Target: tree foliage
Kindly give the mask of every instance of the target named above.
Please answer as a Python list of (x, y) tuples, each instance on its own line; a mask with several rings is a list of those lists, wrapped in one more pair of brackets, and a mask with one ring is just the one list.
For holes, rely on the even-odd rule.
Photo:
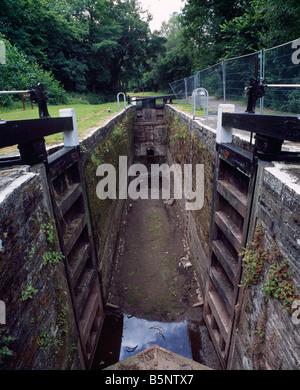
[(148, 66), (148, 59), (154, 58), (159, 48), (158, 37), (150, 32), (149, 25), (150, 16), (141, 10), (138, 1), (133, 0), (2, 0), (0, 11), (0, 31), (18, 50), (26, 55), (29, 61), (36, 62), (44, 69), (51, 71), (67, 90), (83, 92), (94, 92), (113, 91), (127, 84), (133, 78), (139, 78)]
[[(187, 0), (181, 14), (174, 14), (168, 22), (163, 24), (161, 31), (151, 32), (149, 26), (150, 16), (147, 11), (143, 11), (138, 0), (1, 0), (0, 15), (0, 33), (11, 45), (9, 49), (10, 61), (13, 61), (13, 53), (17, 56), (24, 56), (22, 61), (32, 65), (32, 69), (45, 71), (44, 77), (54, 78), (68, 91), (84, 93), (113, 93), (117, 91), (145, 87), (151, 89), (169, 91), (169, 82), (189, 76), (197, 71), (229, 57), (241, 55), (299, 38), (300, 34), (300, 0), (226, 0)], [(11, 77), (2, 66), (2, 83), (5, 72), (7, 78), (6, 85), (11, 85)], [(31, 79), (25, 72), (29, 72), (30, 65), (23, 66), (24, 80)], [(15, 76), (14, 81), (19, 80), (20, 68)]]
[[(13, 46), (0, 34), (0, 40), (5, 41), (6, 51), (6, 61), (5, 65), (1, 65), (0, 80), (0, 90), (26, 90), (31, 86), (35, 85), (40, 82), (44, 84), (47, 92), (48, 102), (51, 103), (62, 103), (66, 101), (65, 91), (58, 81), (56, 80), (51, 72), (45, 70), (35, 62), (29, 61), (26, 55), (18, 50), (17, 47)], [(11, 95), (0, 95), (0, 105), (4, 106), (10, 104), (15, 96)]]
[(195, 63), (194, 67), (203, 68), (209, 65), (217, 63), (223, 54), (224, 50), (222, 39), (222, 34), (220, 26), (228, 20), (231, 20), (235, 17), (241, 15), (240, 1), (236, 0), (188, 0), (186, 5), (183, 10), (181, 20), (184, 30), (184, 36), (188, 46), (194, 48), (197, 52), (197, 58), (194, 59)]
[(143, 79), (145, 86), (151, 89), (169, 92), (169, 84), (173, 81), (187, 76), (192, 72), (193, 66), (193, 55), (192, 57), (193, 50), (186, 46), (183, 34), (183, 28), (178, 14), (174, 13), (168, 22), (163, 23), (160, 33), (163, 44), (162, 49), (157, 61), (151, 64), (151, 71), (145, 74)]
[(184, 35), (186, 40), (186, 44), (191, 46), (196, 47), (197, 55), (194, 66), (199, 69), (217, 63), (222, 59), (238, 55), (247, 54), (263, 48), (267, 48), (287, 42), (296, 39), (300, 37), (300, 26), (299, 22), (300, 14), (300, 5), (299, 0), (287, 0), (283, 2), (278, 0), (188, 0), (182, 12), (181, 20), (184, 27)]

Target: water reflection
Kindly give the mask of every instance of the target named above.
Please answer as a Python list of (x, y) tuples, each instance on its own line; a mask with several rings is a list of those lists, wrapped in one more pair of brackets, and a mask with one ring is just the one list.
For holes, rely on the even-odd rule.
[(192, 359), (192, 352), (187, 329), (188, 325), (187, 321), (176, 323), (166, 323), (150, 321), (133, 317), (124, 316), (124, 322), (122, 340), (120, 352), (120, 360), (123, 360), (154, 345), (157, 345), (183, 356)]
[(198, 321), (189, 321), (166, 323), (136, 318), (136, 317), (122, 314), (118, 312), (111, 312), (106, 315), (92, 369), (97, 370), (102, 369), (123, 360), (140, 352), (154, 345), (157, 345), (187, 358), (192, 359), (200, 363), (204, 364), (202, 357), (201, 332), (202, 324)]

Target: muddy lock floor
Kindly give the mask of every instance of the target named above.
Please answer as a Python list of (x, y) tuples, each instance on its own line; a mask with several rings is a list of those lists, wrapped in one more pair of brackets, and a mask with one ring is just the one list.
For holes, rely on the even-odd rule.
[[(134, 318), (136, 321), (127, 322), (126, 327), (134, 326), (140, 328), (140, 332), (146, 332), (141, 336), (145, 340), (154, 329), (162, 341), (161, 346), (172, 350), (172, 345), (177, 344), (185, 338), (180, 329), (180, 324), (186, 324), (184, 332), (189, 334), (186, 348), (183, 344), (183, 354), (189, 356), (184, 349), (190, 349), (191, 359), (215, 369), (220, 368), (214, 348), (203, 320), (203, 299), (197, 282), (193, 265), (185, 235), (185, 230), (178, 211), (176, 203), (171, 204), (162, 200), (130, 200), (127, 217), (123, 222), (115, 259), (115, 267), (110, 288), (107, 310), (111, 316), (111, 308), (116, 308), (117, 312), (127, 319)], [(136, 332), (136, 340), (131, 340), (132, 345), (136, 345), (131, 352), (138, 347), (138, 329), (133, 329), (132, 333)], [(170, 329), (174, 329), (169, 335)], [(118, 317), (115, 310), (114, 315)], [(100, 364), (104, 364), (103, 359)]]

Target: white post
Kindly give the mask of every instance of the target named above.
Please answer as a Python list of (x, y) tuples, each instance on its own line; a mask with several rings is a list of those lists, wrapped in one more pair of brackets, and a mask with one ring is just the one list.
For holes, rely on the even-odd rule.
[(74, 109), (72, 108), (68, 108), (70, 109), (63, 109), (59, 110), (59, 113), (60, 117), (72, 117), (73, 123), (73, 130), (69, 131), (65, 131), (63, 132), (64, 142), (64, 146), (67, 147), (71, 147), (78, 146), (79, 144), (78, 128), (77, 127), (76, 114)]
[(120, 109), (120, 105), (119, 98), (120, 95), (123, 95), (124, 101), (124, 107), (126, 111), (126, 97), (124, 93), (123, 92), (119, 92), (121, 93), (118, 93), (117, 98), (118, 105), (118, 109)]
[(235, 105), (231, 104), (220, 104), (218, 107), (217, 131), (216, 143), (232, 143), (232, 136), (233, 130), (232, 128), (228, 128), (222, 127), (222, 113), (225, 112), (234, 112), (235, 108)]

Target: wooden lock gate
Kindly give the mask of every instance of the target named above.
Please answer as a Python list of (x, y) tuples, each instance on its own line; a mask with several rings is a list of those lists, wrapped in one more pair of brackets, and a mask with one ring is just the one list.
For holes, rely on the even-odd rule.
[[(49, 190), (62, 254), (64, 255), (64, 265), (72, 303), (78, 339), (77, 343), (82, 369), (90, 370), (98, 342), (104, 319), (104, 313), (98, 272), (90, 220), (83, 169), (81, 164), (79, 144), (77, 131), (73, 131), (76, 126), (76, 120), (74, 110), (62, 110), (60, 118), (43, 117), (39, 119), (0, 122), (0, 148), (17, 144), (20, 151), (20, 157), (4, 158), (0, 159), (0, 167), (6, 167), (16, 165), (31, 165), (44, 163), (46, 171)], [(44, 136), (64, 132), (65, 147), (48, 156), (45, 147)], [(44, 105), (44, 112), (48, 112)]]
[(104, 319), (104, 315), (94, 247), (84, 178), (78, 146), (73, 148), (64, 148), (48, 157), (47, 176), (61, 249), (65, 257), (65, 267), (77, 325), (86, 368), (90, 368), (92, 363)]
[[(217, 141), (215, 165), (213, 198), (209, 250), (209, 265), (205, 291), (204, 314), (204, 319), (214, 344), (223, 368), (230, 369), (234, 345), (234, 330), (237, 325), (236, 309), (239, 301), (240, 285), (243, 270), (241, 252), (248, 242), (252, 240), (256, 217), (256, 207), (262, 167), (272, 161), (281, 161), (300, 162), (299, 152), (282, 151), (281, 148), (284, 141), (300, 142), (300, 116), (287, 116), (246, 114), (222, 112), (222, 131), (231, 132), (230, 136), (220, 136), (221, 142)], [(255, 133), (255, 145), (251, 152), (231, 143), (233, 128), (249, 131)]]

